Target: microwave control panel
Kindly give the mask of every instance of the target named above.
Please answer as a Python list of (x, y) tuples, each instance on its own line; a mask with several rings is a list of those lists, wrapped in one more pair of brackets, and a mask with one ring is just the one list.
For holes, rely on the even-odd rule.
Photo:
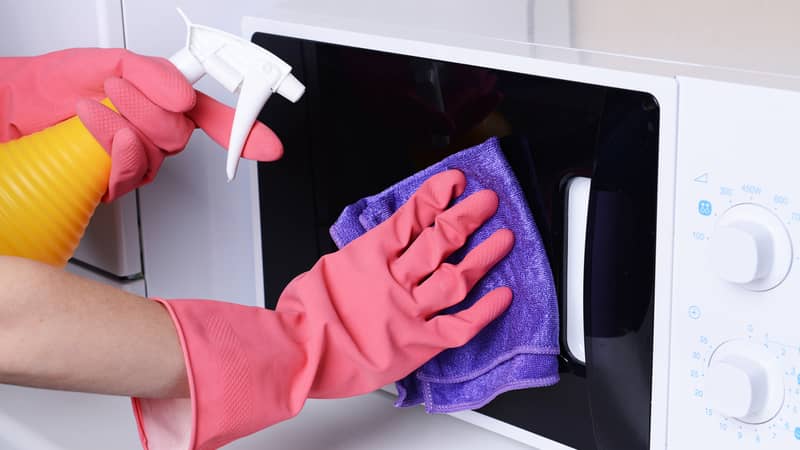
[(680, 79), (676, 185), (672, 315), (671, 320), (667, 445), (669, 449), (777, 449), (800, 448), (800, 107), (800, 93), (692, 79)]

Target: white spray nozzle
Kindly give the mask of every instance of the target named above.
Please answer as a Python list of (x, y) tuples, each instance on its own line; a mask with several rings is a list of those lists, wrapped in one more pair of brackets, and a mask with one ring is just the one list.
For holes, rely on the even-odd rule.
[(209, 27), (193, 24), (183, 12), (177, 9), (187, 26), (186, 46), (171, 57), (170, 61), (182, 72), (189, 82), (194, 83), (207, 73), (231, 92), (239, 94), (231, 130), (226, 163), (226, 171), (228, 182), (234, 178), (246, 139), (261, 110), (273, 91), (295, 103), (303, 95), (305, 88), (291, 73), (292, 68), (281, 59), (259, 46), (237, 36)]

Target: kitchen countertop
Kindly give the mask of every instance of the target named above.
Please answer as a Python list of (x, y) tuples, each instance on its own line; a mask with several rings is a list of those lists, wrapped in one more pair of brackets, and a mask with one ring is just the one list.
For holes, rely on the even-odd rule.
[[(381, 391), (354, 398), (338, 400), (310, 400), (297, 418), (276, 425), (226, 446), (226, 450), (260, 450), (267, 449), (298, 450), (354, 450), (369, 449), (396, 450), (414, 448), (435, 448), (443, 450), (474, 450), (490, 448), (494, 450), (531, 450), (531, 447), (446, 415), (427, 415), (421, 408), (399, 409), (391, 407), (392, 395)], [(0, 448), (7, 450), (26, 449), (48, 450), (97, 449), (134, 450), (141, 449), (128, 398), (65, 392), (60, 392), (0, 385)]]

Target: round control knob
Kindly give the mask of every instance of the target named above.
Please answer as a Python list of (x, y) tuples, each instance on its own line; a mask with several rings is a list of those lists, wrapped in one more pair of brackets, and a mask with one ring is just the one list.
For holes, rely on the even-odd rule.
[(711, 239), (712, 262), (719, 276), (725, 280), (751, 290), (760, 291), (771, 289), (784, 280), (790, 268), (792, 259), (792, 249), (790, 236), (778, 217), (764, 207), (754, 204), (739, 204), (724, 212), (718, 222)]
[(763, 423), (775, 417), (782, 406), (784, 397), (783, 383), (780, 369), (774, 364), (765, 350), (754, 344), (741, 340), (735, 340), (721, 345), (714, 353), (705, 374), (705, 396), (713, 409), (725, 416), (753, 424)]

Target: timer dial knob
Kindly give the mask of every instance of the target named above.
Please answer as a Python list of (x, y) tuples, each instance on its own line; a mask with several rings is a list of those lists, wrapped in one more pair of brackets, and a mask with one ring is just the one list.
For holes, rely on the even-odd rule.
[(775, 365), (769, 354), (757, 345), (743, 340), (734, 340), (722, 344), (714, 353), (705, 374), (705, 387), (706, 397), (712, 409), (727, 417), (754, 424), (763, 423), (775, 417), (782, 406), (784, 398), (784, 387), (780, 369)]

